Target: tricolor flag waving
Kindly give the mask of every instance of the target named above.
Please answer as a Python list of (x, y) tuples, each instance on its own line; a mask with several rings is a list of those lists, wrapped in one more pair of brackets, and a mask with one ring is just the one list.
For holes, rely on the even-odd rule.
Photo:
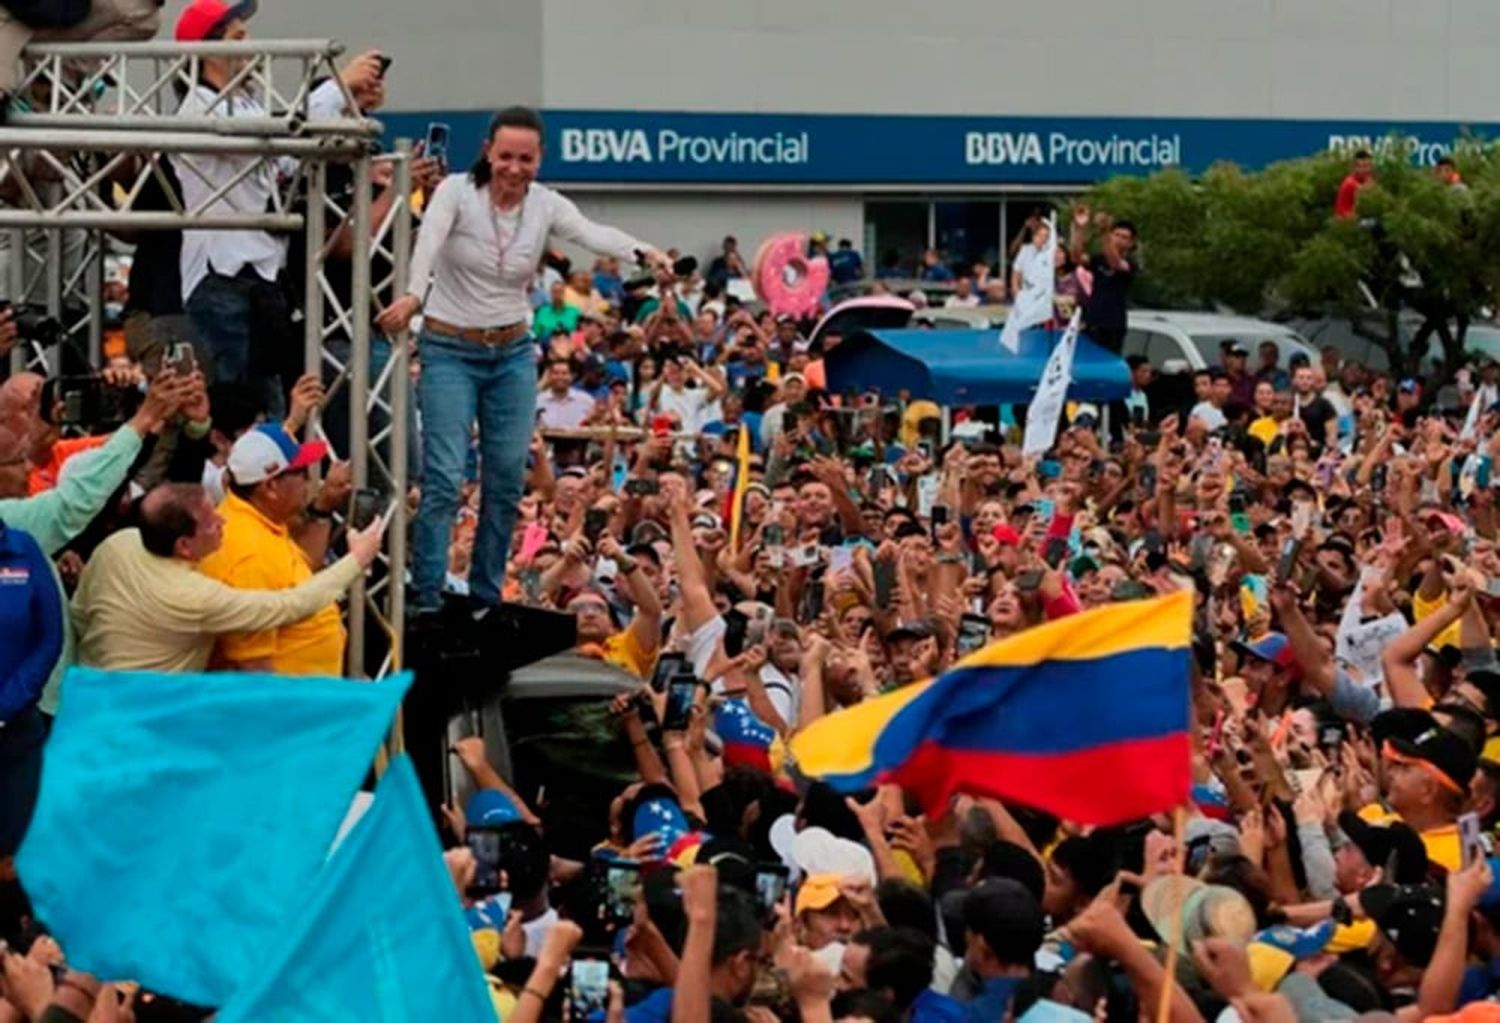
[(1083, 824), (1108, 825), (1132, 820), (1184, 804), (1190, 792), (1189, 690), (1192, 593), (1180, 592), (1166, 597), (1115, 605), (1056, 620), (982, 648), (936, 679), (908, 686), (820, 719), (793, 739), (790, 750), (801, 772), (847, 792), (889, 781), (916, 795), (930, 814), (940, 813), (951, 795), (963, 793), (1014, 800)]

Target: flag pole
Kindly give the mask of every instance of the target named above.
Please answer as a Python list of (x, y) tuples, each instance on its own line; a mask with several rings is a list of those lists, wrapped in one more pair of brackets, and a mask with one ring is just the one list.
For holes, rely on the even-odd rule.
[[(1169, 927), (1167, 955), (1164, 966), (1165, 973), (1156, 1014), (1156, 1023), (1169, 1023), (1178, 954), (1178, 945), (1181, 940), (1183, 923), (1182, 918), (1185, 886), (1180, 880), (1174, 887)], [(1181, 878), (1184, 872), (1185, 860), (1185, 808), (1180, 805), (1175, 808), (1173, 828), (1175, 849), (1174, 874)]]

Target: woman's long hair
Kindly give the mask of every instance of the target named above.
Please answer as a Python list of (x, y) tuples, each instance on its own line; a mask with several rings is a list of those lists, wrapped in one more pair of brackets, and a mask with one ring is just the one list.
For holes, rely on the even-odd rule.
[[(523, 106), (511, 106), (501, 110), (492, 118), (486, 138), (488, 142), (492, 142), (499, 131), (505, 127), (528, 129), (537, 133), (539, 141), (544, 135), (542, 118), (535, 109)], [(479, 154), (469, 170), (469, 178), (477, 189), (488, 185), (492, 177), (487, 146)]]

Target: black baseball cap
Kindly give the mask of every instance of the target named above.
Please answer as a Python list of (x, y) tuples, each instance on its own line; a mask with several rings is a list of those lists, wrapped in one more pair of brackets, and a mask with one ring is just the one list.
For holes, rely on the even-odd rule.
[(1384, 871), (1384, 876), (1397, 884), (1417, 884), (1426, 877), (1428, 861), (1426, 848), (1415, 831), (1401, 822), (1392, 822), (1383, 826), (1369, 823), (1352, 811), (1345, 810), (1338, 815), (1338, 826), (1371, 865)]
[(1360, 895), (1360, 906), (1376, 924), (1407, 964), (1419, 967), (1428, 967), (1434, 952), (1444, 915), (1443, 891), (1432, 885), (1377, 884), (1364, 889)]
[(1393, 737), (1387, 740), (1382, 748), (1382, 755), (1388, 759), (1408, 763), (1417, 762), (1429, 765), (1458, 792), (1465, 794), (1477, 768), (1477, 757), (1471, 745), (1455, 732), (1438, 725), (1434, 722), (1433, 726), (1413, 738)]
[(966, 932), (981, 936), (993, 952), (1004, 962), (1025, 953), (1024, 962), (1030, 963), (1045, 934), (1045, 920), (1039, 900), (1024, 884), (1008, 878), (996, 878), (984, 882), (970, 891), (964, 899), (962, 913)]

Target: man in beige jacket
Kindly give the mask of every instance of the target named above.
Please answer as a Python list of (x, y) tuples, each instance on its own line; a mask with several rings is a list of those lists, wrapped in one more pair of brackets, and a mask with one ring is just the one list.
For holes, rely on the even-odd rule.
[(196, 571), (195, 564), (218, 548), (222, 539), (222, 522), (203, 487), (197, 485), (165, 484), (152, 490), (141, 503), (139, 528), (120, 531), (100, 544), (83, 572), (72, 603), (73, 622), (78, 633), (78, 664), (113, 670), (185, 672), (205, 670), (218, 634), (272, 629), (306, 618), (334, 601), (369, 567), (378, 552), (384, 525), (379, 519), (365, 530), (348, 534), (349, 554), (296, 587), (276, 591), (237, 590)]

